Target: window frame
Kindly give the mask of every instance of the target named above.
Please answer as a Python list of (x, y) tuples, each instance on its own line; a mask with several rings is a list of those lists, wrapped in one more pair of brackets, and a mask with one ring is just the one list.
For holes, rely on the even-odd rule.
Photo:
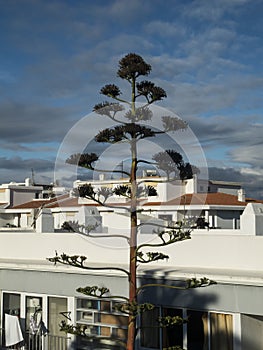
[[(156, 305), (159, 310), (159, 316), (161, 316), (164, 308), (170, 309), (173, 308), (178, 310), (182, 310), (182, 317), (187, 319), (187, 311), (197, 311), (202, 312), (207, 314), (208, 338), (208, 350), (211, 350), (211, 314), (217, 314), (232, 315), (233, 344), (233, 350), (241, 350), (240, 344), (241, 334), (241, 314), (239, 313), (228, 312), (221, 310), (206, 310), (190, 308), (170, 306), (168, 305)], [(142, 333), (141, 326), (141, 317), (140, 315), (138, 325), (140, 329), (139, 344), (139, 348), (142, 350), (162, 350), (163, 336), (161, 327), (159, 331), (160, 333), (159, 340), (159, 347), (151, 347), (151, 348), (143, 346), (141, 342), (142, 336), (141, 331)], [(182, 325), (183, 331), (183, 348), (187, 350), (187, 323)]]
[[(15, 291), (11, 290), (2, 290), (0, 294), (0, 319), (1, 323), (0, 324), (0, 328), (3, 326), (4, 310), (3, 298), (4, 294), (15, 294), (20, 296), (20, 318), (25, 320), (24, 324), (26, 323), (27, 307), (27, 298), (41, 298), (42, 302), (42, 319), (44, 323), (48, 327), (48, 300), (49, 297), (60, 298), (67, 299), (67, 310), (66, 311), (71, 312), (71, 316), (72, 321), (70, 322), (74, 323), (75, 321), (74, 313), (75, 309), (74, 297), (70, 297), (61, 295), (46, 294), (40, 293)], [(24, 326), (22, 331), (25, 332)]]

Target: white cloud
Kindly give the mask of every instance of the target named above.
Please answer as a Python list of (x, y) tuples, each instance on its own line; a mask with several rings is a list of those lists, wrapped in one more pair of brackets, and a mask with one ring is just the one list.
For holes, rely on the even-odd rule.
[(240, 169), (240, 173), (246, 175), (250, 175), (263, 176), (263, 169), (258, 168), (254, 167), (255, 168), (249, 168), (241, 167)]
[[(255, 145), (251, 145), (247, 144), (246, 146), (241, 146), (237, 149), (235, 148), (230, 151), (229, 152), (234, 162), (246, 164), (249, 164), (255, 172), (256, 174), (260, 168), (262, 173), (263, 169), (263, 160), (262, 156), (263, 142), (261, 141), (260, 143)], [(247, 143), (247, 139), (243, 140)], [(253, 134), (250, 136), (253, 137)]]
[(253, 2), (253, 0), (209, 0), (209, 7), (207, 0), (194, 0), (184, 8), (184, 16), (191, 17), (197, 20), (201, 21), (205, 20), (211, 22), (219, 21), (223, 16), (226, 12), (230, 12), (237, 11), (240, 9), (242, 10), (242, 6), (249, 3)]
[(159, 20), (154, 20), (156, 21), (151, 21), (149, 22), (144, 26), (145, 30), (148, 34), (155, 35), (166, 38), (169, 37), (183, 36), (186, 32), (185, 28), (175, 23), (167, 22)]

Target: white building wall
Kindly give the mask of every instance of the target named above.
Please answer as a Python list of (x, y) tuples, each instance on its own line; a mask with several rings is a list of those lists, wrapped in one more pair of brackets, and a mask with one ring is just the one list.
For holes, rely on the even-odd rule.
[[(176, 180), (176, 181), (170, 183), (163, 182), (165, 183), (158, 183), (157, 186), (157, 193), (158, 195), (155, 201), (166, 202), (179, 197), (183, 194), (185, 193), (185, 184), (181, 182), (183, 181)], [(152, 201), (152, 198), (148, 199), (148, 201)]]
[(261, 236), (263, 235), (263, 204), (257, 203), (249, 203), (246, 207), (241, 217), (241, 227), (243, 232), (249, 232), (256, 235)]
[(9, 200), (10, 194), (9, 196), (10, 191), (9, 189), (1, 188), (0, 189), (0, 203), (8, 203), (9, 201)]
[(36, 218), (36, 232), (39, 233), (46, 232), (50, 232), (48, 233), (54, 232), (54, 219), (52, 215), (51, 210), (46, 208), (41, 209), (41, 210)]
[[(189, 268), (196, 267), (207, 269), (217, 269), (229, 271), (229, 270), (250, 271), (252, 276), (253, 272), (262, 271), (263, 261), (263, 253), (262, 255), (263, 244), (262, 237), (258, 236), (244, 235), (238, 234), (234, 235), (230, 235), (228, 230), (219, 234), (203, 230), (197, 230), (192, 233), (192, 239), (165, 247), (158, 248), (171, 257), (168, 261), (152, 263), (151, 267), (159, 266), (166, 268), (177, 266)], [(0, 253), (1, 259), (14, 260), (20, 259), (35, 260), (45, 262), (46, 258), (54, 255), (55, 250), (71, 254), (79, 254), (88, 255), (90, 263), (104, 263), (108, 264), (109, 261), (113, 263), (124, 264), (128, 262), (128, 245), (126, 239), (116, 238), (103, 234), (103, 238), (93, 238), (80, 235), (76, 233), (45, 233), (37, 234), (33, 232), (22, 232), (24, 234), (12, 232), (0, 232)], [(154, 235), (144, 234), (139, 234), (139, 243), (145, 242), (159, 243), (160, 239)]]
[(197, 185), (197, 177), (195, 174), (194, 177), (191, 179), (187, 179), (189, 180), (184, 181), (185, 187), (185, 193), (197, 193), (198, 188)]
[(128, 235), (130, 231), (129, 232), (130, 222), (130, 218), (127, 212), (122, 213), (122, 214), (114, 212), (105, 212), (101, 211), (102, 219), (102, 226), (107, 228), (108, 233), (111, 234), (124, 234)]

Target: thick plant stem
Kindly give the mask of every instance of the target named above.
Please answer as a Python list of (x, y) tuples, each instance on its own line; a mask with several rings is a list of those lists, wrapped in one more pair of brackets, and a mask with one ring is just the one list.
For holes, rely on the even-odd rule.
[[(136, 284), (136, 246), (132, 245), (133, 243), (134, 245), (134, 241), (132, 238), (130, 248), (130, 271), (129, 292), (129, 302), (132, 303), (136, 303), (137, 299), (136, 292), (137, 289)], [(127, 350), (134, 350), (135, 339), (136, 333), (136, 316), (132, 315), (129, 316), (128, 333), (127, 346)], [(136, 227), (130, 229), (133, 231), (131, 234), (135, 240), (136, 238)]]
[[(131, 147), (131, 169), (130, 174), (131, 192), (131, 196), (130, 229), (130, 265), (129, 270), (130, 274), (129, 285), (129, 303), (137, 303), (137, 260), (136, 256), (137, 252), (137, 175), (137, 143), (136, 139), (132, 139), (130, 143)], [(136, 325), (136, 315), (130, 315), (129, 318), (128, 329), (127, 350), (135, 350)], [(135, 117), (135, 79), (133, 79), (132, 86), (132, 112)]]
[[(136, 140), (132, 140), (131, 145), (132, 160), (131, 169), (131, 179), (130, 177), (131, 185), (131, 212), (130, 217), (131, 221), (130, 244), (130, 265), (129, 296), (129, 303), (137, 303), (137, 282), (136, 284), (137, 276), (137, 261), (136, 257), (137, 249), (137, 182), (136, 178), (137, 166), (137, 157)], [(134, 350), (135, 345), (136, 327), (136, 318), (133, 314), (129, 316), (128, 333), (127, 346), (127, 350)]]

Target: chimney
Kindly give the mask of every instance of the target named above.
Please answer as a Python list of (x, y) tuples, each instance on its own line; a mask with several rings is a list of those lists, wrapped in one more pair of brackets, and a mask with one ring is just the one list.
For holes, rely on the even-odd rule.
[(32, 180), (30, 178), (26, 178), (25, 181), (25, 186), (28, 187), (32, 185)]
[(242, 188), (238, 190), (238, 201), (243, 202), (247, 201), (246, 200), (244, 188), (243, 190)]

